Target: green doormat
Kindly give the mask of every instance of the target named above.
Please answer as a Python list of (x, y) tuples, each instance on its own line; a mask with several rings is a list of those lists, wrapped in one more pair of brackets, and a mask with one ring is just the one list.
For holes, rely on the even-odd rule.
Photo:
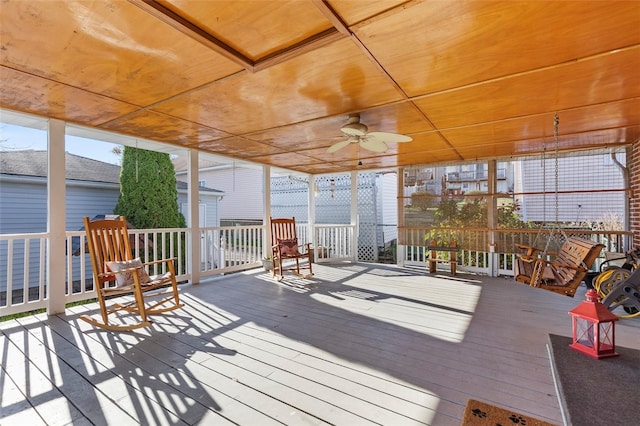
[(467, 403), (463, 419), (461, 426), (511, 426), (515, 425), (522, 426), (556, 426), (554, 424), (512, 411), (483, 402), (471, 399)]

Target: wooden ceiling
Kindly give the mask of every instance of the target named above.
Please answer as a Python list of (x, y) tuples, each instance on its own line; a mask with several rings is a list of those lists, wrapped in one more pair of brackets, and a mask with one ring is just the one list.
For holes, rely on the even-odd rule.
[[(319, 174), (430, 163), (507, 157), (539, 152), (554, 141), (554, 114), (559, 113), (559, 149), (568, 150), (629, 144), (640, 138), (640, 1), (458, 1), (344, 0), (202, 1), (187, 0), (52, 1), (2, 0), (0, 7), (0, 107), (30, 113), (106, 130), (311, 174)], [(390, 145), (388, 152), (378, 154), (358, 148), (356, 143), (329, 155), (326, 148), (345, 138), (339, 130), (351, 113), (358, 113), (370, 130), (411, 135), (413, 142)]]

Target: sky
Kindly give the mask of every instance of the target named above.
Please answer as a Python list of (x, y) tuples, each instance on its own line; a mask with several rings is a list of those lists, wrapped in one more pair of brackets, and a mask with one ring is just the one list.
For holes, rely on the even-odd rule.
[[(0, 150), (25, 150), (29, 149), (38, 150), (47, 150), (47, 135), (46, 131), (13, 125), (5, 123), (0, 123)], [(84, 157), (114, 164), (120, 164), (120, 157), (116, 155), (112, 152), (113, 147), (118, 146), (114, 144), (90, 139), (67, 135), (65, 143), (65, 150), (70, 153)]]

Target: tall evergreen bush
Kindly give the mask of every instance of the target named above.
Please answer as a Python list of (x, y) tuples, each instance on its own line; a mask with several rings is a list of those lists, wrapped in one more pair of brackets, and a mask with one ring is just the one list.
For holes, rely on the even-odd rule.
[(140, 229), (167, 228), (181, 228), (186, 227), (186, 222), (184, 217), (179, 211), (177, 196), (177, 184), (174, 167), (168, 154), (145, 150), (126, 146), (123, 152), (120, 180), (120, 195), (113, 213), (126, 216), (128, 221), (136, 228)]

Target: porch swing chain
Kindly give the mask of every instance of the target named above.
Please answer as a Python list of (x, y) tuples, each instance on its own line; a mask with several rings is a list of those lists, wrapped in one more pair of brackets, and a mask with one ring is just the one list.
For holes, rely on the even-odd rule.
[[(544, 259), (547, 255), (548, 250), (554, 233), (560, 230), (559, 221), (559, 192), (558, 188), (559, 182), (559, 144), (558, 139), (559, 117), (558, 113), (556, 111), (554, 118), (554, 133), (555, 155), (555, 172), (554, 170), (555, 186), (555, 198), (554, 202), (555, 206), (555, 221), (549, 237), (547, 239), (544, 250), (540, 256)], [(546, 221), (546, 144), (543, 153), (543, 176), (545, 176), (543, 179), (543, 222)], [(532, 285), (538, 287), (542, 279), (542, 272), (543, 260), (539, 260), (536, 263), (535, 279)]]
[(559, 116), (556, 111), (554, 119), (554, 130), (555, 152), (555, 226), (559, 228), (559, 192), (558, 188), (559, 184), (559, 147), (558, 138)]

